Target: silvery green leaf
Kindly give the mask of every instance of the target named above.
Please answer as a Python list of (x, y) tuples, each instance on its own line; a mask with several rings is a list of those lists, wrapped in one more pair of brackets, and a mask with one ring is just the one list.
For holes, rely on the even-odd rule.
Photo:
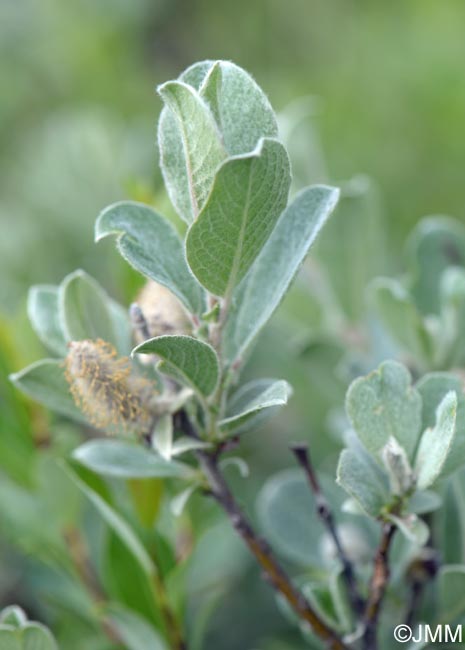
[(402, 517), (395, 516), (395, 515), (390, 514), (386, 517), (394, 523), (395, 523), (400, 532), (404, 535), (409, 542), (419, 546), (424, 546), (429, 538), (430, 532), (428, 527), (424, 521), (420, 519), (414, 514), (408, 514)]
[(261, 379), (246, 384), (237, 390), (231, 397), (228, 402), (228, 409), (226, 417), (219, 422), (220, 430), (231, 433), (242, 429), (245, 425), (256, 423), (257, 417), (261, 415), (264, 410), (280, 406), (286, 404), (292, 392), (290, 385), (284, 380)]
[(102, 339), (116, 346), (119, 342), (119, 338), (116, 332), (108, 295), (96, 281), (84, 271), (79, 270), (67, 276), (60, 285), (58, 298), (60, 318), (62, 328), (68, 341), (77, 341), (87, 339)]
[(58, 287), (47, 285), (38, 285), (32, 287), (29, 292), (28, 299), (28, 315), (33, 328), (39, 338), (48, 349), (60, 356), (65, 356), (67, 352), (67, 342), (61, 327), (58, 306)]
[(456, 430), (457, 396), (454, 391), (450, 391), (445, 396), (437, 408), (436, 415), (436, 423), (434, 428), (427, 428), (420, 439), (419, 445), (415, 460), (415, 470), (417, 474), (417, 483), (418, 489), (425, 489), (431, 486), (440, 476), (447, 457), (451, 449), (452, 443)]
[[(257, 502), (257, 511), (261, 527), (265, 536), (272, 545), (288, 559), (306, 567), (313, 566), (321, 566), (322, 562), (320, 543), (321, 538), (325, 530), (317, 516), (314, 497), (303, 474), (298, 470), (284, 470), (267, 480), (260, 493)], [(334, 480), (328, 480), (324, 476), (320, 478), (325, 495), (335, 508), (340, 500), (340, 492), (334, 484)]]
[(363, 509), (366, 513), (377, 518), (390, 499), (390, 494), (387, 476), (382, 473), (380, 469), (366, 452), (359, 453), (363, 450), (344, 449), (340, 456), (337, 471), (337, 482)]
[(159, 136), (160, 162), (167, 189), (173, 204), (183, 219), (188, 223), (194, 220), (202, 208), (211, 189), (216, 170), (226, 156), (219, 131), (209, 107), (192, 86), (180, 81), (170, 81), (159, 87), (158, 91), (165, 104), (159, 123)]
[(262, 137), (277, 138), (278, 130), (275, 114), (266, 96), (250, 75), (235, 64), (227, 61), (217, 61), (212, 64), (202, 82), (199, 92), (209, 106), (219, 127), (226, 150), (229, 155), (239, 155), (252, 151)]
[(250, 470), (249, 466), (245, 460), (241, 458), (237, 457), (228, 457), (220, 462), (220, 466), (222, 470), (225, 470), (227, 467), (232, 466), (236, 468), (242, 478), (247, 478), (250, 474)]
[(13, 605), (5, 608), (0, 612), (0, 624), (5, 625), (9, 625), (16, 628), (19, 627), (23, 627), (27, 622), (27, 617), (24, 611), (21, 607)]
[(423, 403), (422, 418), (422, 429), (434, 428), (436, 423), (436, 412), (439, 405), (449, 391), (456, 392), (457, 401), (456, 424), (456, 433), (452, 441), (452, 445), (441, 472), (441, 477), (447, 476), (465, 464), (465, 399), (463, 381), (456, 375), (448, 373), (437, 372), (427, 374), (421, 378), (416, 387), (422, 398)]
[(50, 359), (45, 359), (35, 363), (16, 373), (9, 376), (14, 385), (32, 398), (50, 409), (80, 422), (87, 423), (87, 421), (83, 414), (76, 406), (69, 389), (69, 385), (65, 377), (65, 371), (63, 363)]
[(439, 288), (443, 271), (449, 266), (465, 266), (465, 228), (463, 224), (456, 220), (446, 217), (432, 217), (421, 220), (414, 230), (408, 241), (407, 254), (411, 270), (411, 292), (420, 311), (424, 314), (440, 314), (440, 293)]
[(428, 490), (416, 491), (409, 500), (409, 503), (408, 507), (410, 511), (418, 515), (432, 512), (440, 508), (443, 502), (442, 498), (435, 492)]
[(124, 643), (126, 650), (164, 650), (168, 650), (164, 641), (152, 624), (135, 612), (118, 604), (111, 603), (105, 606), (104, 613), (105, 620), (109, 620), (112, 628), (116, 630), (122, 642)]
[(171, 455), (174, 457), (185, 453), (191, 451), (202, 449), (208, 449), (212, 447), (211, 443), (209, 443), (184, 436), (181, 436), (174, 441), (171, 448)]
[(120, 440), (107, 440), (95, 439), (85, 443), (73, 451), (72, 458), (89, 469), (104, 476), (120, 478), (163, 478), (167, 477), (182, 478), (188, 478), (193, 474), (190, 467), (181, 463), (173, 461), (168, 461), (153, 452), (138, 445)]
[(370, 286), (369, 291), (372, 302), (381, 321), (391, 336), (404, 350), (415, 358), (429, 365), (433, 362), (435, 350), (435, 341), (432, 330), (427, 327), (426, 322), (414, 303), (413, 299), (402, 285), (395, 280), (387, 278), (377, 278)]
[(465, 565), (459, 564), (450, 564), (441, 566), (438, 577), (438, 601), (442, 615), (441, 619), (448, 622), (453, 622), (465, 614)]
[(336, 188), (325, 186), (314, 186), (302, 190), (294, 199), (280, 217), (270, 237), (247, 275), (235, 291), (225, 330), (224, 341), (224, 353), (227, 360), (231, 363), (244, 356), (245, 352), (259, 332), (269, 319), (282, 300), (318, 234), (336, 205), (339, 193)]
[(152, 443), (153, 447), (164, 460), (169, 461), (172, 455), (173, 437), (173, 423), (171, 415), (164, 415), (159, 418), (152, 433)]
[(358, 436), (368, 451), (377, 455), (392, 436), (405, 450), (409, 459), (413, 456), (420, 433), (422, 402), (420, 395), (412, 386), (410, 373), (402, 364), (392, 361), (386, 361), (380, 365), (378, 369), (364, 377), (356, 379), (349, 388), (346, 400), (346, 407), (347, 413)]
[(365, 309), (364, 293), (367, 285), (372, 279), (386, 271), (385, 231), (378, 193), (373, 180), (366, 176), (360, 175), (341, 185), (341, 196), (333, 217), (328, 223), (317, 243), (315, 253), (326, 272), (337, 299), (349, 321), (359, 321)]
[(190, 498), (195, 491), (198, 487), (198, 485), (192, 485), (187, 488), (178, 494), (171, 500), (170, 505), (170, 509), (173, 515), (177, 517), (181, 515), (185, 508)]
[(117, 345), (116, 347), (120, 354), (126, 356), (130, 353), (132, 346), (132, 339), (133, 335), (128, 310), (114, 300), (110, 299), (108, 304), (115, 334)]
[(457, 267), (451, 267), (445, 270), (441, 279), (440, 288), (441, 309), (440, 316), (440, 327), (441, 335), (440, 339), (445, 349), (443, 353), (443, 366), (461, 367), (465, 361), (465, 269)]
[(165, 373), (186, 384), (204, 396), (208, 396), (213, 392), (217, 385), (219, 377), (219, 362), (215, 350), (208, 344), (188, 336), (167, 335), (154, 338), (144, 342), (133, 350), (133, 354), (155, 354), (163, 359), (158, 366), (161, 372)]
[(216, 174), (212, 190), (196, 221), (192, 224), (187, 234), (186, 245), (187, 260), (192, 271), (202, 285), (215, 295), (220, 296), (229, 295), (247, 272), (269, 237), (287, 201), (290, 182), (289, 160), (284, 146), (274, 139), (263, 139), (252, 153), (230, 158), (223, 163)]
[(150, 207), (140, 203), (125, 201), (108, 206), (99, 216), (95, 228), (95, 238), (97, 242), (110, 235), (116, 235), (118, 250), (127, 262), (145, 276), (165, 286), (176, 295), (188, 310), (199, 315), (204, 309), (202, 290), (188, 268), (181, 239), (171, 224), (163, 217)]
[(414, 480), (413, 472), (405, 451), (399, 444), (396, 439), (391, 437), (381, 451), (381, 457), (385, 469), (389, 477), (390, 483), (390, 490), (393, 495), (404, 495), (412, 488)]

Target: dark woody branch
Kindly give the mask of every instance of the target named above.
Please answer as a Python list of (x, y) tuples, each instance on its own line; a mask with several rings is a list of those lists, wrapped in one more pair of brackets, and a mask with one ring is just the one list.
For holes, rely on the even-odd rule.
[(291, 450), (304, 471), (314, 495), (317, 513), (327, 530), (335, 546), (337, 554), (342, 566), (342, 575), (345, 581), (349, 597), (353, 610), (358, 616), (362, 614), (365, 607), (365, 603), (358, 590), (354, 568), (345, 551), (341, 542), (330, 506), (325, 496), (322, 491), (317, 475), (312, 462), (307, 443), (299, 443), (291, 446)]

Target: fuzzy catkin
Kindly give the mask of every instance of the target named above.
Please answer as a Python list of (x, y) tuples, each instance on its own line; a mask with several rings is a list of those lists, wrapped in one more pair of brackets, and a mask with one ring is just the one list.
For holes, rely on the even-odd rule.
[(65, 362), (65, 375), (70, 387), (71, 393), (76, 404), (86, 416), (91, 424), (97, 428), (112, 432), (123, 431), (144, 434), (150, 426), (152, 418), (150, 402), (155, 391), (150, 381), (134, 374), (128, 357), (118, 357), (116, 351), (112, 345), (100, 339), (71, 342)]
[[(137, 297), (136, 303), (144, 316), (149, 336), (154, 337), (167, 334), (189, 334), (191, 330), (191, 324), (185, 310), (174, 294), (165, 287), (151, 280), (142, 289)], [(139, 329), (135, 326), (137, 342), (141, 342), (145, 339)]]

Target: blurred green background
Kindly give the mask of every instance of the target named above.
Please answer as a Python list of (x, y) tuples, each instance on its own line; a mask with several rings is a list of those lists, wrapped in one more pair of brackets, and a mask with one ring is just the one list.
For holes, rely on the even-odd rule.
[[(193, 61), (209, 58), (229, 58), (252, 73), (269, 96), (275, 109), (294, 116), (308, 113), (307, 128), (293, 143), (298, 180), (339, 182), (364, 172), (374, 179), (382, 209), (390, 269), (401, 271), (404, 239), (423, 215), (449, 214), (464, 220), (465, 112), (465, 5), (462, 0), (411, 0), (388, 2), (377, 0), (235, 0), (1, 0), (0, 5), (0, 225), (0, 429), (3, 473), (0, 495), (3, 504), (24, 485), (39, 491), (44, 448), (52, 457), (72, 445), (56, 422), (18, 395), (8, 384), (7, 374), (44, 355), (26, 319), (26, 294), (30, 284), (55, 283), (79, 266), (88, 270), (120, 301), (128, 305), (141, 281), (118, 258), (111, 242), (93, 245), (93, 222), (104, 206), (125, 197), (154, 203), (162, 211), (173, 214), (164, 193), (157, 164), (156, 125), (161, 103), (155, 92), (156, 85), (178, 74)], [(320, 462), (330, 464), (334, 446), (327, 434), (331, 408), (342, 403), (345, 384), (333, 371), (342, 356), (334, 341), (311, 339), (311, 324), (318, 321), (311, 301), (303, 308), (298, 286), (255, 353), (248, 374), (284, 376), (297, 386), (294, 403), (266, 432), (276, 443), (263, 449), (258, 436), (248, 439), (248, 453), (256, 471), (254, 479), (237, 487), (248, 499), (272, 469), (292, 464), (285, 451), (290, 438), (312, 436)], [(19, 523), (5, 505), (1, 506), (2, 528), (13, 527), (1, 543), (2, 605), (19, 595), (35, 609), (40, 599), (41, 571), (30, 557), (39, 553), (21, 541), (30, 522)], [(246, 622), (232, 642), (212, 635), (211, 648), (248, 648), (281, 623), (266, 624), (238, 598), (235, 588), (217, 622), (234, 612)], [(253, 600), (263, 602), (261, 613), (270, 611), (272, 600), (253, 573)], [(303, 352), (300, 358), (288, 354), (293, 344)], [(349, 268), (353, 263), (350, 246), (344, 259)], [(66, 648), (81, 648), (68, 639)], [(60, 431), (51, 443), (49, 431)], [(63, 630), (67, 619), (58, 619)]]

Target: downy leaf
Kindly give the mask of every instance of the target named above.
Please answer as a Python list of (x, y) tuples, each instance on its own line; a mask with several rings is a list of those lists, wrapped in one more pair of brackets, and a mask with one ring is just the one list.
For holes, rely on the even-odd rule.
[(279, 305), (322, 227), (333, 210), (338, 200), (339, 192), (336, 188), (321, 185), (307, 188), (300, 192), (282, 214), (270, 237), (247, 275), (235, 291), (225, 330), (224, 341), (224, 353), (227, 360), (231, 363), (235, 360), (243, 357), (246, 350)]
[(228, 155), (239, 155), (253, 151), (262, 137), (274, 138), (278, 137), (278, 129), (275, 114), (265, 94), (248, 73), (233, 63), (226, 61), (212, 62), (203, 80), (199, 92), (209, 106), (219, 128)]
[(385, 236), (383, 219), (377, 189), (370, 177), (359, 175), (341, 185), (341, 197), (332, 219), (322, 233), (314, 252), (325, 269), (338, 301), (349, 321), (354, 322), (359, 321), (365, 309), (364, 293), (369, 281), (386, 271)]
[(119, 440), (104, 440), (96, 439), (85, 443), (76, 449), (72, 454), (72, 458), (89, 469), (104, 476), (123, 478), (157, 478), (165, 477), (186, 478), (192, 475), (192, 471), (189, 466), (173, 461), (168, 461), (151, 451), (140, 446)]
[(134, 349), (132, 354), (138, 353), (147, 354), (155, 354), (163, 359), (158, 366), (160, 371), (171, 376), (192, 388), (204, 396), (208, 396), (215, 390), (219, 376), (219, 364), (217, 355), (213, 348), (208, 344), (188, 336), (167, 335), (154, 338), (146, 341)]
[(280, 406), (286, 404), (292, 392), (290, 385), (284, 380), (261, 379), (246, 384), (233, 394), (228, 403), (228, 409), (227, 416), (218, 423), (222, 431), (230, 433), (240, 430), (246, 425), (257, 423), (261, 418), (264, 410)]
[(380, 365), (378, 369), (364, 377), (357, 378), (349, 388), (346, 400), (346, 407), (347, 413), (358, 436), (368, 451), (374, 454), (378, 454), (392, 436), (403, 447), (410, 460), (416, 448), (421, 426), (421, 419), (422, 401), (418, 392), (411, 385), (411, 377), (409, 372), (402, 364), (392, 361), (386, 361)]
[(408, 514), (402, 517), (395, 516), (388, 513), (387, 518), (395, 524), (399, 530), (409, 542), (419, 546), (424, 546), (428, 540), (430, 532), (428, 527), (425, 522), (414, 514)]
[(450, 391), (445, 396), (437, 408), (436, 415), (436, 423), (434, 428), (427, 428), (421, 437), (415, 460), (415, 468), (417, 475), (417, 485), (420, 490), (430, 487), (440, 476), (447, 457), (451, 449), (452, 442), (456, 431), (457, 397), (456, 392)]
[(420, 394), (423, 402), (422, 419), (422, 430), (435, 427), (436, 421), (436, 410), (448, 392), (452, 391), (456, 393), (457, 402), (456, 423), (456, 433), (452, 441), (452, 445), (441, 471), (441, 477), (449, 475), (465, 464), (465, 399), (463, 382), (457, 375), (436, 372), (427, 374), (417, 383), (416, 388)]
[(411, 279), (410, 288), (416, 304), (423, 314), (438, 314), (440, 310), (440, 293), (439, 288), (443, 271), (449, 266), (465, 266), (465, 226), (457, 220), (445, 217), (431, 217), (421, 220), (412, 233), (407, 244), (407, 256), (411, 270)]
[(110, 205), (99, 215), (95, 229), (96, 242), (110, 235), (116, 235), (118, 251), (130, 265), (145, 276), (165, 286), (176, 295), (189, 311), (199, 314), (203, 309), (202, 290), (188, 268), (181, 239), (170, 223), (150, 207), (139, 203), (126, 201)]
[(38, 285), (32, 287), (29, 292), (27, 306), (29, 319), (35, 332), (44, 345), (53, 352), (60, 356), (65, 356), (67, 352), (67, 342), (61, 327), (58, 305), (58, 287), (47, 285)]
[(59, 308), (62, 328), (68, 341), (77, 341), (87, 339), (96, 339), (100, 338), (116, 346), (120, 343), (116, 333), (110, 307), (110, 300), (107, 294), (97, 282), (85, 272), (79, 270), (72, 273), (65, 278), (59, 288)]
[(154, 627), (138, 614), (117, 604), (110, 604), (105, 607), (104, 614), (105, 619), (111, 623), (111, 627), (115, 629), (127, 650), (164, 650), (168, 650), (165, 643)]
[(440, 606), (441, 615), (440, 619), (442, 623), (453, 622), (465, 613), (465, 565), (459, 564), (449, 564), (441, 567), (438, 576), (438, 602)]
[(348, 449), (343, 450), (340, 456), (337, 471), (337, 483), (362, 507), (365, 512), (373, 517), (377, 517), (390, 500), (389, 486), (387, 478), (369, 455), (361, 448), (356, 450)]
[(65, 370), (63, 364), (58, 361), (50, 359), (45, 359), (35, 363), (16, 373), (9, 376), (14, 385), (35, 400), (50, 409), (80, 422), (88, 423), (82, 412), (78, 409), (69, 390), (69, 386), (65, 376)]
[(220, 134), (210, 109), (193, 87), (181, 81), (170, 81), (159, 87), (158, 91), (165, 103), (159, 122), (159, 135), (160, 163), (168, 193), (173, 204), (181, 217), (188, 223), (194, 220), (202, 208), (210, 191), (217, 168), (226, 157), (226, 153), (222, 144)]
[(408, 293), (400, 283), (388, 278), (378, 278), (369, 287), (370, 296), (375, 306), (378, 315), (391, 336), (408, 353), (428, 364), (432, 363), (434, 350), (434, 340), (432, 335), (425, 325), (423, 318)]
[(186, 241), (186, 249), (189, 266), (201, 284), (212, 293), (219, 296), (229, 295), (247, 272), (270, 235), (287, 201), (290, 182), (289, 160), (285, 148), (277, 140), (263, 139), (252, 153), (228, 159), (217, 172), (211, 193), (199, 216), (189, 229)]

